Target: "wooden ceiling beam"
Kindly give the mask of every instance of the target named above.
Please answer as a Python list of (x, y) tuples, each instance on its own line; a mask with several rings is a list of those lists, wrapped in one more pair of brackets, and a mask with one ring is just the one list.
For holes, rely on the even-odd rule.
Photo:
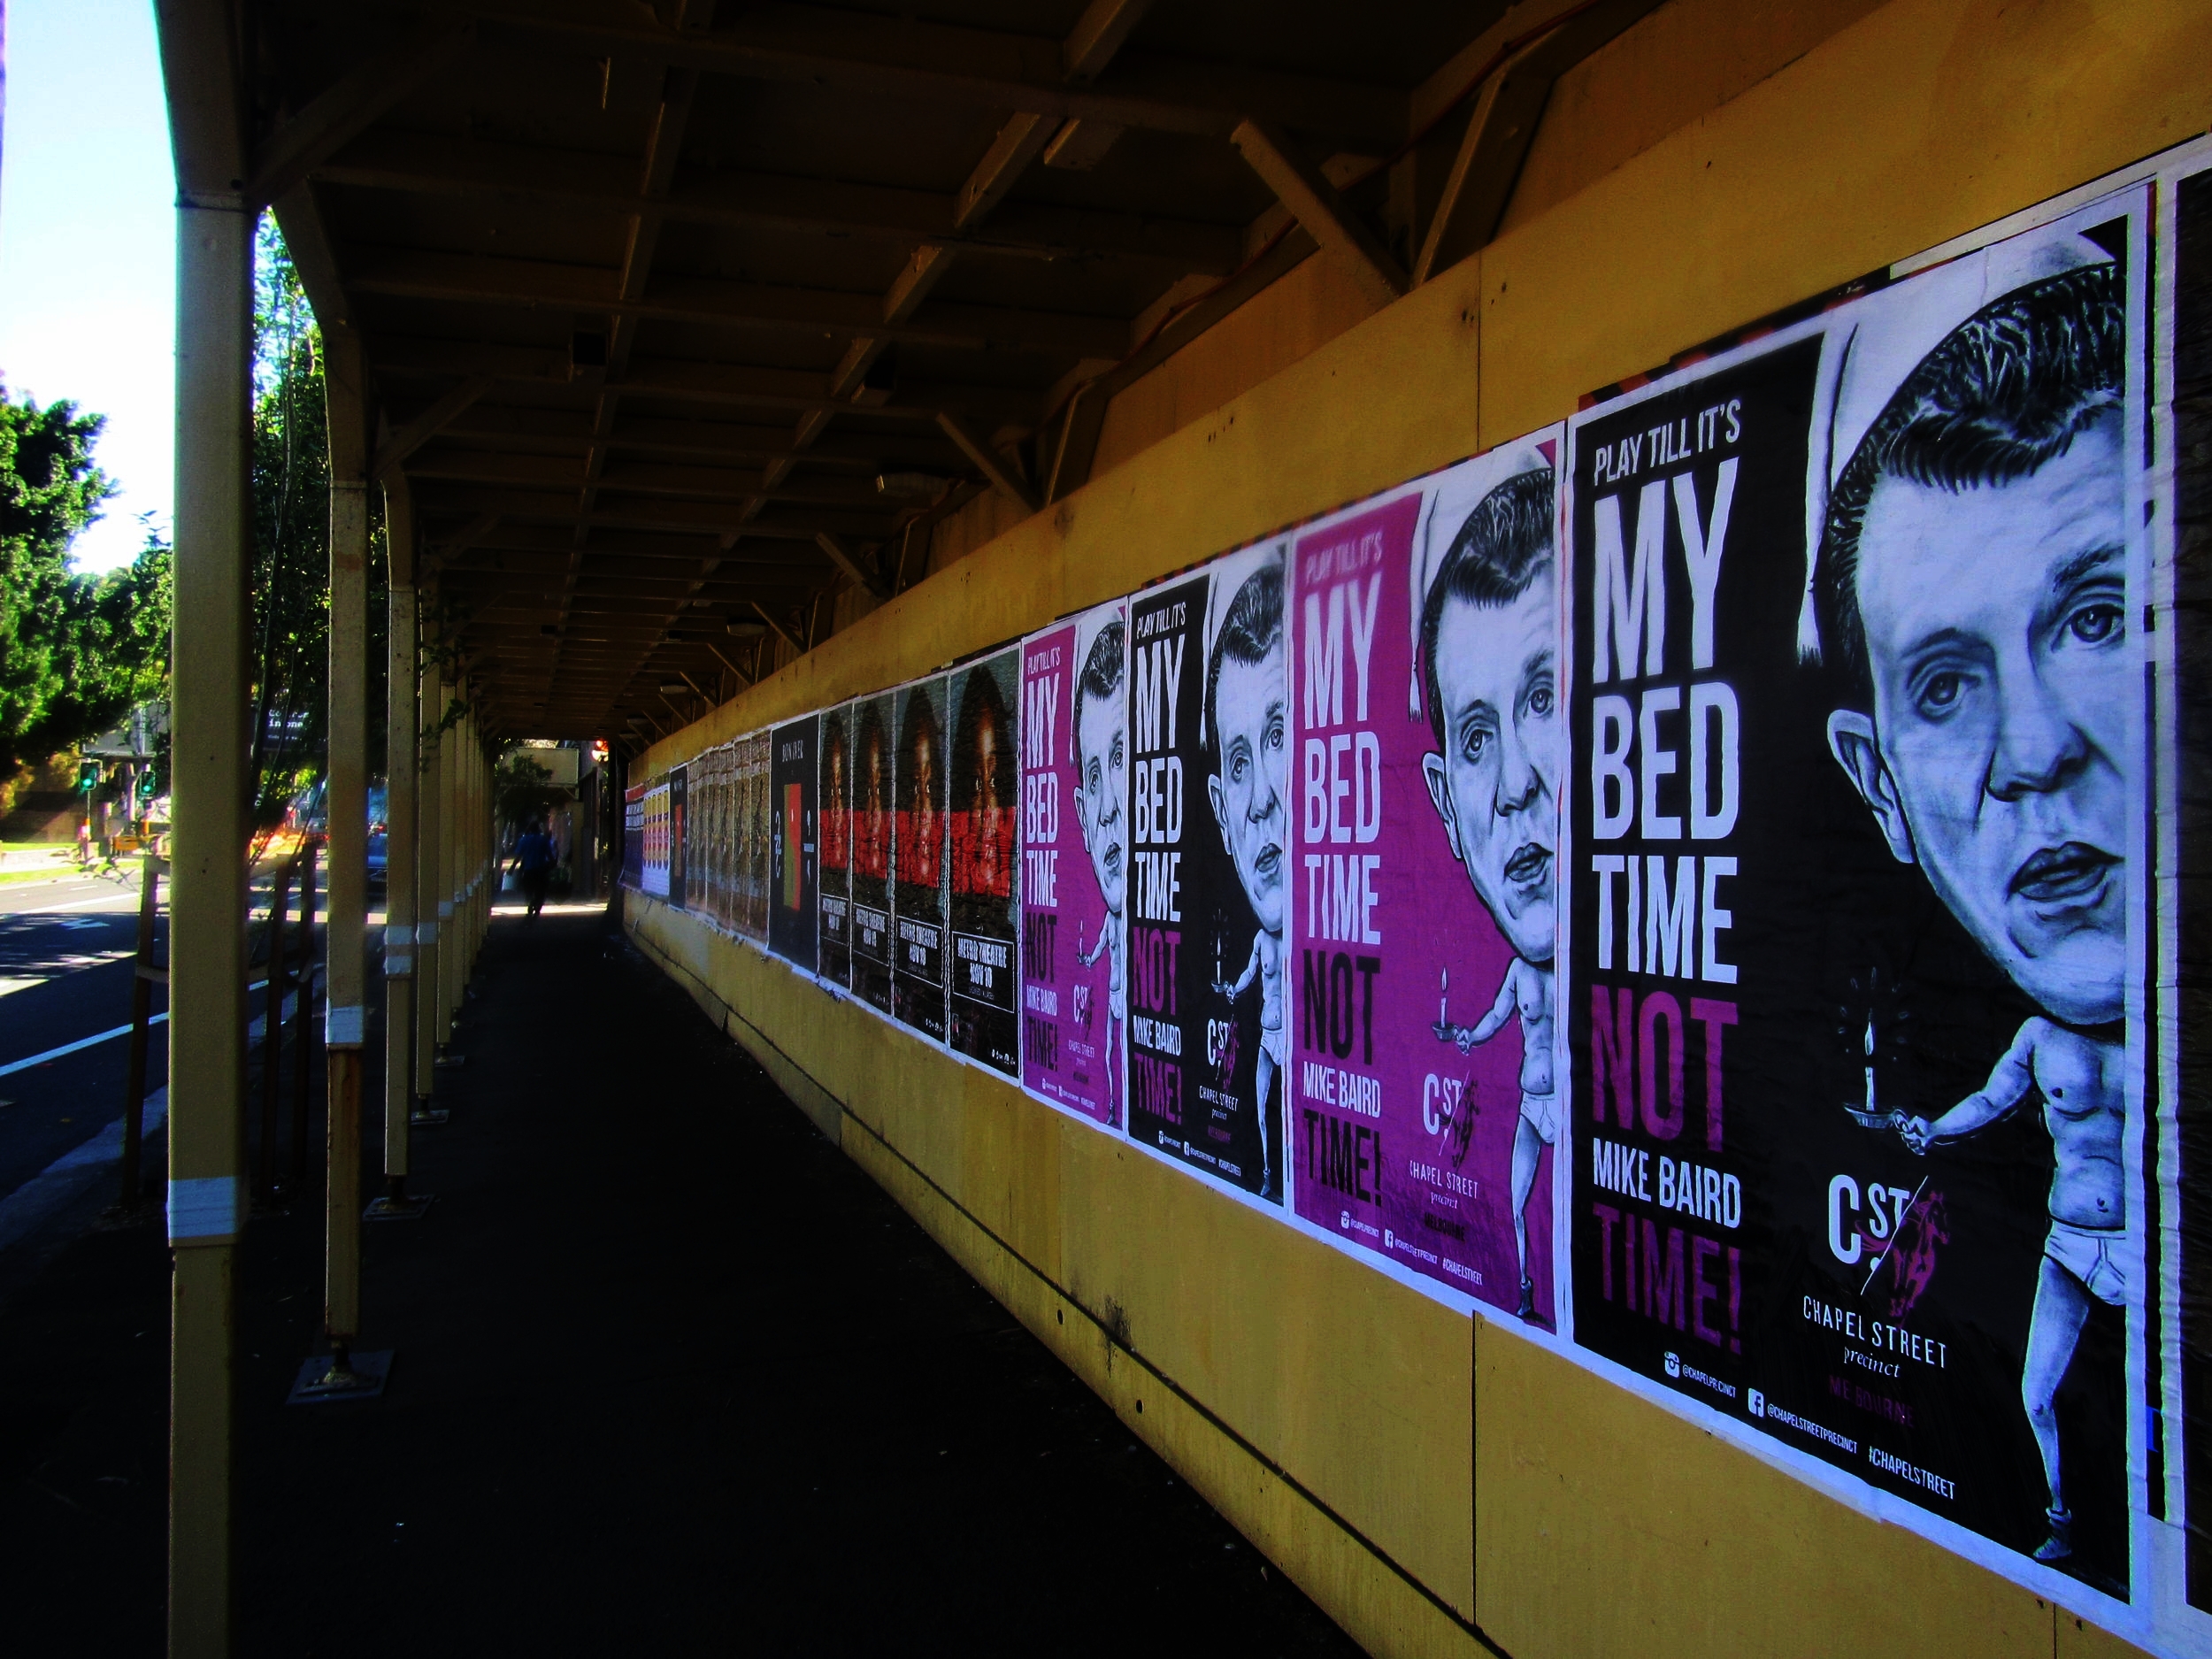
[(1092, 0), (1062, 45), (1063, 76), (1071, 84), (1087, 85), (1102, 74), (1149, 9), (1154, 0)]
[[(1004, 124), (956, 196), (953, 211), (955, 232), (971, 231), (995, 209), (1064, 124), (1060, 118), (1019, 108)], [(1092, 0), (1064, 48), (1064, 74), (1087, 82), (1106, 66), (1150, 0)], [(906, 323), (949, 267), (955, 254), (949, 246), (927, 242), (917, 249), (883, 300), (883, 322), (892, 327)], [(895, 336), (887, 329), (855, 337), (832, 376), (831, 391), (836, 398), (872, 403), (866, 391), (870, 373)], [(809, 411), (795, 429), (794, 449), (805, 450), (821, 435), (832, 417), (828, 411)], [(1077, 350), (1076, 356), (1118, 357), (1121, 342), (1104, 343), (1096, 353)], [(1009, 482), (987, 464), (985, 475), (1003, 490)], [(1017, 501), (1029, 499), (1017, 483), (1011, 492)], [(779, 479), (785, 469), (771, 465), (769, 474)], [(969, 441), (956, 434), (955, 442), (969, 451)]]
[(602, 267), (414, 250), (359, 250), (347, 284), (354, 293), (504, 308), (549, 309), (663, 319), (695, 325), (795, 334), (814, 340), (829, 332), (895, 340), (946, 349), (987, 352), (1039, 351), (1079, 356), (1114, 356), (1126, 349), (1128, 323), (1125, 318), (974, 304), (939, 303), (926, 319), (914, 315), (930, 283), (916, 281), (904, 317), (884, 318), (881, 300), (848, 291), (739, 283), (699, 277), (664, 277), (638, 298), (619, 292), (619, 277)]
[[(590, 481), (594, 488), (613, 493), (697, 500), (746, 500), (757, 495), (791, 503), (895, 511), (866, 479), (833, 478), (801, 483), (766, 483), (762, 473), (744, 470), (619, 462)], [(407, 468), (414, 480), (480, 483), (553, 488), (579, 486), (585, 482), (580, 465), (571, 457), (515, 453), (454, 444), (440, 444), (419, 453)]]
[(449, 426), (455, 419), (493, 388), (494, 382), (488, 376), (469, 376), (426, 410), (394, 431), (378, 449), (372, 472), (380, 480), (394, 474), (397, 468), (433, 437)]
[(1403, 88), (1158, 54), (1123, 55), (1110, 75), (1091, 85), (1070, 84), (1064, 40), (785, 3), (751, 4), (735, 22), (699, 36), (653, 26), (619, 0), (583, 0), (550, 9), (540, 0), (476, 0), (471, 8), (485, 24), (560, 39), (580, 54), (633, 57), (742, 78), (796, 82), (867, 96), (887, 96), (1116, 124), (1211, 140), (1225, 139), (1240, 119), (1253, 115), (1338, 141), (1340, 148), (1379, 151), (1395, 145), (1406, 134), (1409, 96)]
[(1031, 514), (1038, 510), (1037, 501), (1025, 484), (1007, 463), (953, 413), (941, 411), (938, 424), (971, 459), (994, 488)]
[(879, 598), (889, 597), (885, 585), (878, 575), (845, 546), (841, 539), (831, 533), (826, 531), (818, 534), (815, 539), (818, 545), (842, 573), (870, 594)]
[(956, 196), (853, 181), (731, 171), (679, 172), (664, 200), (649, 201), (636, 193), (634, 165), (616, 158), (410, 132), (370, 132), (313, 173), (319, 181), (373, 190), (536, 203), (615, 218), (650, 212), (670, 220), (815, 237), (949, 242), (979, 256), (1048, 261), (1112, 258), (1154, 262), (1182, 273), (1226, 274), (1240, 263), (1242, 227), (1028, 202), (1002, 203), (985, 229), (955, 230)]
[[(792, 457), (787, 426), (659, 419), (626, 415), (606, 441), (613, 452), (652, 456), (664, 460), (759, 465)], [(445, 424), (437, 435), (450, 442), (513, 452), (581, 457), (592, 440), (592, 418), (580, 411), (507, 405), (489, 408), (480, 405)], [(933, 425), (897, 433), (849, 434), (817, 445), (809, 454), (812, 465), (870, 479), (885, 472), (945, 473), (964, 459)]]
[(1402, 296), (1409, 286), (1406, 273), (1322, 173), (1299, 152), (1285, 133), (1248, 119), (1235, 128), (1231, 141), (1304, 230), (1340, 264), (1378, 310)]
[(451, 67), (476, 38), (470, 21), (441, 20), (412, 28), (390, 48), (366, 59), (311, 100), (257, 146), (245, 194), (250, 209), (265, 208), (309, 176), (316, 166), (422, 85)]
[[(633, 365), (632, 373), (619, 388), (625, 399), (804, 411), (838, 407), (827, 395), (827, 378), (819, 373), (717, 361), (660, 357)], [(373, 341), (377, 377), (449, 380), (454, 372), (486, 374), (501, 382), (543, 387), (572, 385), (565, 353), (541, 348), (378, 332)], [(887, 420), (916, 422), (933, 427), (938, 409), (948, 408), (986, 425), (1035, 416), (1034, 394), (1015, 387), (924, 382), (903, 385), (897, 400), (864, 412)]]
[[(866, 537), (881, 537), (887, 534), (886, 518), (818, 508), (804, 514), (804, 524), (777, 518), (741, 517), (738, 510), (717, 503), (657, 500), (602, 503), (588, 521), (595, 527), (634, 529), (689, 529), (737, 533), (744, 536), (811, 544), (820, 529)], [(487, 518), (572, 526), (579, 519), (573, 494), (534, 493), (524, 489), (468, 486), (435, 486), (426, 480), (417, 486), (420, 509), (448, 513), (474, 511), (479, 523)]]
[(1517, 48), (1503, 50), (1502, 60), (1484, 82), (1416, 259), (1410, 280), (1421, 284), (1490, 242), (1495, 235), (1556, 79), (1652, 11), (1659, 0), (1600, 0), (1598, 4), (1566, 8), (1549, 26), (1530, 19), (1543, 33)]

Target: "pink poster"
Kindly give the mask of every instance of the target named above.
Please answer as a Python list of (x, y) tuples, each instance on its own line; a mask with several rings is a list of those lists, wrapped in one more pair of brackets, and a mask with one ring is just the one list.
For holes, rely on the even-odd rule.
[(1557, 707), (1556, 434), (1464, 463), (1386, 499), (1334, 516), (1295, 538), (1290, 612), (1293, 743), (1292, 1134), (1297, 1212), (1352, 1247), (1550, 1330), (1555, 1328), (1552, 1185), (1559, 1131), (1551, 999), (1561, 725)]
[(1126, 1010), (1123, 900), (1126, 878), (1126, 605), (1117, 601), (1026, 641), (1022, 657), (1022, 1079), (1030, 1090), (1049, 1102), (1114, 1128), (1121, 1126), (1121, 1051)]

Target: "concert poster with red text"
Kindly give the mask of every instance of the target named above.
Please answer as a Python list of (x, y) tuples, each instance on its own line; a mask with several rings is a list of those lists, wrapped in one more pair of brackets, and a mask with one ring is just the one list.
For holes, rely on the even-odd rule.
[(949, 680), (941, 675), (901, 687), (894, 695), (895, 748), (892, 777), (896, 807), (893, 844), (892, 919), (892, 1013), (895, 1018), (941, 1043), (948, 1040), (947, 972), (950, 871), (948, 748)]
[(893, 936), (891, 886), (896, 813), (895, 789), (895, 696), (883, 692), (850, 704), (853, 732), (851, 916), (852, 933), (850, 989), (865, 1002), (887, 1016), (893, 1012)]
[(1020, 1041), (1017, 1003), (1019, 979), (1018, 839), (1019, 648), (1016, 647), (956, 670), (948, 678), (950, 725), (949, 893), (951, 943), (948, 1013), (951, 1048), (1010, 1077), (1020, 1075)]

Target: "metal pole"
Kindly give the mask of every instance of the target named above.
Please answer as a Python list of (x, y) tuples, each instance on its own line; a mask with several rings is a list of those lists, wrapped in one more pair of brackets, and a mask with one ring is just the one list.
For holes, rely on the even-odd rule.
[(465, 722), (457, 721), (446, 741), (441, 743), (438, 777), (440, 833), (437, 842), (439, 913), (442, 937), (450, 932), (451, 948), (440, 949), (437, 1040), (442, 1051), (449, 1045), (457, 1002), (454, 988), (465, 962), (465, 933), (455, 901), (457, 884), (457, 843), (462, 826), (457, 787), (465, 731)]
[(325, 1328), (333, 1353), (325, 1387), (361, 1388), (349, 1359), (359, 1326), (361, 1097), (365, 1017), (365, 970), (367, 732), (365, 698), (368, 527), (365, 368), (358, 336), (343, 326), (324, 330), (330, 472), (328, 743), (329, 919), (326, 934), (326, 1147)]
[(312, 1014), (317, 965), (316, 950), (318, 841), (310, 837), (304, 850), (301, 895), (301, 926), (300, 967), (296, 976), (297, 1000), (294, 1017), (295, 1068), (291, 1156), (288, 1199), (303, 1191), (306, 1186), (308, 1140), (311, 1111), (311, 1064), (316, 1046)]
[(273, 874), (266, 935), (267, 944), (262, 1049), (262, 1095), (257, 1166), (257, 1197), (265, 1204), (273, 1202), (275, 1179), (278, 1099), (280, 1087), (284, 1004), (287, 999), (285, 931), (288, 914), (292, 867), (288, 863)]
[(480, 727), (472, 719), (470, 757), (471, 810), (470, 813), (471, 854), (469, 882), (472, 937), (472, 967), (487, 935), (488, 924), (487, 867), (486, 757)]
[(407, 1197), (415, 1015), (415, 947), (418, 771), (419, 723), (418, 618), (411, 500), (403, 484), (387, 485), (387, 544), (390, 560), (388, 680), (387, 921), (384, 964), (386, 1000), (383, 1164), (388, 1191), (371, 1210), (375, 1216), (419, 1213), (420, 1204)]
[[(253, 217), (235, 196), (204, 206), (188, 198), (179, 208), (173, 639), (172, 663), (173, 778), (168, 1232), (173, 1251), (168, 1640), (171, 1655), (227, 1655), (232, 1647), (235, 1351), (234, 1255), (245, 1219), (243, 1120), (247, 963), (248, 633), (252, 524), (249, 506)], [(175, 97), (180, 65), (165, 65)]]
[(445, 948), (440, 935), (439, 915), (440, 774), (448, 736), (438, 730), (446, 703), (442, 672), (426, 657), (420, 672), (420, 750), (417, 759), (416, 924), (413, 1088), (415, 1100), (412, 1121), (418, 1124), (443, 1121), (433, 1105), (434, 1069), (440, 1027), (438, 998), (439, 962)]
[(142, 1179), (143, 1108), (149, 1059), (152, 993), (155, 970), (153, 960), (160, 861), (149, 848), (143, 855), (141, 902), (132, 995), (132, 1017), (127, 1058), (121, 1179), (116, 1215), (126, 1216), (138, 1206)]

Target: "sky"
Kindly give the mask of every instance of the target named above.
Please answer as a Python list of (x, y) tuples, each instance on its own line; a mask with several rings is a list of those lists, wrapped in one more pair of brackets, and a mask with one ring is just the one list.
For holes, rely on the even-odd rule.
[(5, 122), (0, 132), (0, 382), (42, 405), (63, 398), (108, 418), (95, 458), (121, 490), (72, 549), (80, 568), (126, 563), (144, 543), (142, 518), (168, 536), (173, 497), (174, 186), (150, 0), (4, 0)]

